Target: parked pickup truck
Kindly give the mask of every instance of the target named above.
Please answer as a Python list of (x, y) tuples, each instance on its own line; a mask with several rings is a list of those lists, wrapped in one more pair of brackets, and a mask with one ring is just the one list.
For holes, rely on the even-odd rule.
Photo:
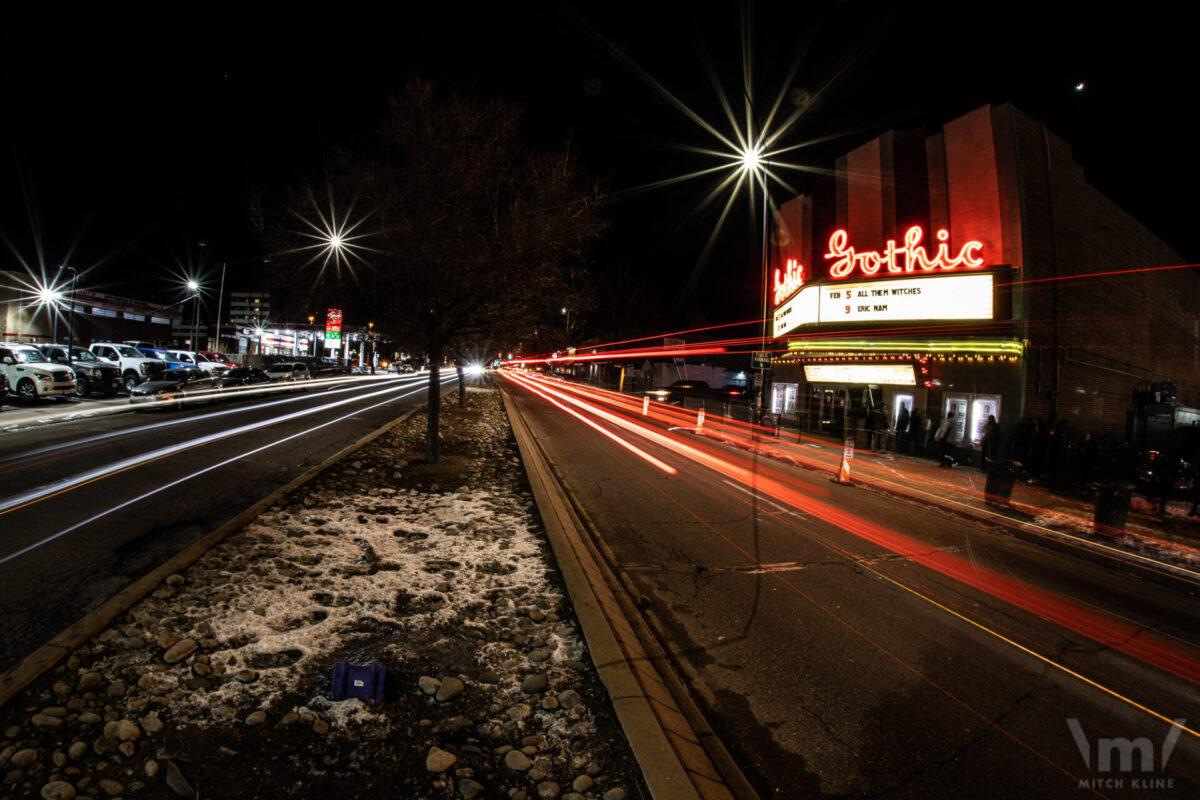
[(96, 357), (117, 363), (120, 366), (123, 386), (128, 390), (147, 380), (155, 378), (166, 369), (166, 363), (158, 359), (148, 357), (132, 346), (124, 343), (94, 342), (88, 348)]

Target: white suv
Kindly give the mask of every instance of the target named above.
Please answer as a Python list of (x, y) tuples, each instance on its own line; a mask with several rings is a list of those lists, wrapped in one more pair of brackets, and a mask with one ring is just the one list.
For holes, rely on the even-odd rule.
[(145, 381), (154, 379), (166, 369), (166, 363), (158, 359), (148, 357), (133, 346), (121, 343), (94, 342), (88, 348), (96, 357), (117, 363), (120, 367), (122, 383), (127, 391)]
[(74, 373), (66, 366), (49, 361), (39, 349), (31, 345), (19, 344), (0, 344), (0, 370), (5, 374), (8, 384), (23, 402), (33, 402), (40, 397), (57, 396), (74, 396), (76, 389)]

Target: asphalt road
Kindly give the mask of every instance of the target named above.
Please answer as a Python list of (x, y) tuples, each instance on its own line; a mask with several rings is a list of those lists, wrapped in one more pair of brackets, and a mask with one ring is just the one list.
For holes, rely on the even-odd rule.
[[(248, 398), (182, 409), (92, 416), (72, 421), (5, 431), (0, 440), (0, 671), (11, 669), (31, 652), (124, 587), (309, 468), (424, 401), (427, 376), (378, 376), (311, 383), (306, 391)], [(7, 413), (0, 423), (12, 424)]]
[(673, 430), (633, 409), (619, 417), (653, 425), (658, 434), (647, 436), (555, 398), (677, 472), (671, 475), (526, 389), (510, 386), (518, 406), (570, 493), (606, 543), (713, 726), (762, 797), (948, 797), (1195, 796), (1200, 783), (1200, 602), (1193, 596), (1014, 538), (1001, 530), (871, 489), (835, 485), (820, 474), (719, 445), (691, 430)]

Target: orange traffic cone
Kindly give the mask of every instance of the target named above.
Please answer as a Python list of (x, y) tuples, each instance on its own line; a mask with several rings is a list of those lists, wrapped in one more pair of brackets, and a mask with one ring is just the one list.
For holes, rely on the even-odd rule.
[(854, 448), (853, 439), (846, 439), (844, 444), (843, 455), (838, 473), (836, 477), (831, 479), (831, 481), (840, 484), (851, 485), (850, 472), (850, 461), (853, 457)]
[(698, 430), (703, 428), (705, 417), (705, 410), (702, 406), (698, 412), (697, 421), (696, 426)]

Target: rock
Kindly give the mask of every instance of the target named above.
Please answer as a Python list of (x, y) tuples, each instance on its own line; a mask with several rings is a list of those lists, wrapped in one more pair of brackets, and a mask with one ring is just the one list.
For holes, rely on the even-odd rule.
[(117, 680), (109, 685), (106, 691), (107, 695), (112, 698), (119, 698), (124, 697), (127, 691), (126, 684), (122, 681)]
[(445, 702), (458, 696), (465, 690), (465, 685), (460, 679), (451, 676), (444, 679), (434, 698), (440, 702)]
[(141, 719), (141, 728), (146, 735), (153, 735), (162, 731), (164, 726), (157, 714), (149, 714)]
[(89, 672), (81, 676), (76, 692), (82, 693), (96, 689), (102, 683), (103, 679), (99, 672)]
[(576, 707), (581, 703), (581, 699), (578, 693), (571, 688), (560, 693), (557, 697), (558, 702), (561, 707), (565, 709), (570, 709)]
[(61, 750), (55, 750), (52, 754), (51, 758), (56, 767), (61, 768), (65, 767), (69, 762), (68, 755)]
[(62, 680), (54, 682), (52, 689), (55, 694), (62, 696), (71, 694), (72, 690), (69, 684)]
[(585, 774), (578, 775), (572, 783), (572, 788), (575, 792), (584, 793), (591, 790), (594, 786), (594, 780), (589, 776)]
[(426, 758), (426, 768), (428, 772), (437, 773), (441, 773), (451, 768), (457, 761), (457, 757), (453, 754), (445, 751), (435, 746), (431, 748)]
[(543, 649), (536, 649), (531, 651), (527, 656), (528, 660), (532, 662), (538, 663), (546, 661), (550, 658), (550, 651)]
[(288, 727), (300, 721), (301, 718), (299, 714), (295, 712), (287, 712), (282, 718), (279, 723), (281, 727)]
[(80, 714), (78, 721), (84, 725), (96, 725), (102, 721), (101, 717), (97, 714), (91, 711)]
[(541, 701), (541, 709), (548, 711), (558, 710), (559, 706), (557, 699), (551, 695), (544, 696)]
[(80, 741), (74, 741), (69, 747), (67, 751), (68, 758), (73, 762), (77, 762), (86, 756), (88, 748), (87, 743)]
[(98, 783), (100, 790), (110, 797), (116, 797), (124, 793), (125, 789), (124, 785), (118, 781), (107, 778), (101, 778)]
[(184, 577), (178, 574), (172, 574), (165, 579), (165, 583), (171, 586), (177, 587), (183, 585), (185, 581)]
[(18, 751), (11, 756), (9, 761), (9, 765), (18, 769), (22, 769), (32, 764), (37, 760), (38, 754), (37, 750), (32, 748), (25, 748)]
[(170, 664), (178, 663), (190, 655), (198, 648), (198, 644), (194, 639), (186, 638), (175, 643), (167, 649), (163, 656), (164, 662)]
[(246, 684), (251, 683), (257, 680), (258, 674), (254, 669), (241, 669), (235, 675), (235, 679), (240, 682)]
[(76, 791), (73, 785), (65, 781), (57, 780), (45, 784), (40, 791), (40, 795), (43, 800), (73, 800), (76, 796)]
[(60, 718), (41, 713), (33, 715), (30, 721), (35, 727), (42, 728), (56, 728), (62, 725), (64, 721)]
[(266, 712), (259, 710), (253, 712), (246, 717), (244, 722), (247, 726), (256, 727), (265, 724), (267, 717)]
[(518, 750), (511, 750), (504, 756), (505, 766), (509, 769), (515, 771), (524, 772), (528, 770), (532, 767), (532, 762), (525, 754)]
[(159, 771), (159, 765), (157, 761), (153, 759), (148, 759), (143, 766), (143, 770), (146, 777), (152, 779), (156, 777)]
[(540, 800), (553, 800), (559, 796), (560, 788), (558, 784), (552, 781), (545, 781), (537, 784), (536, 788), (537, 796)]
[(183, 797), (194, 798), (196, 795), (195, 791), (190, 785), (174, 761), (169, 761), (167, 767), (165, 782), (168, 788), (178, 795)]
[(459, 794), (466, 800), (472, 800), (479, 795), (486, 788), (481, 784), (473, 780), (467, 779), (463, 779), (458, 782), (457, 786)]
[(141, 731), (136, 724), (129, 720), (123, 719), (106, 724), (104, 730), (104, 735), (115, 737), (124, 742), (129, 742), (136, 741), (141, 735)]
[(319, 735), (324, 735), (328, 734), (330, 727), (329, 723), (321, 719), (317, 719), (313, 722), (312, 731)]
[(539, 693), (546, 690), (549, 681), (546, 675), (542, 674), (533, 674), (526, 677), (522, 682), (520, 689), (521, 692), (526, 694)]
[(432, 696), (437, 693), (441, 686), (441, 681), (429, 676), (421, 676), (418, 681), (418, 687), (425, 695)]
[(601, 800), (626, 800), (626, 791), (620, 788), (612, 788), (605, 792)]
[(507, 713), (510, 719), (516, 722), (520, 722), (529, 718), (532, 714), (532, 710), (530, 706), (525, 704), (516, 704), (508, 709)]

